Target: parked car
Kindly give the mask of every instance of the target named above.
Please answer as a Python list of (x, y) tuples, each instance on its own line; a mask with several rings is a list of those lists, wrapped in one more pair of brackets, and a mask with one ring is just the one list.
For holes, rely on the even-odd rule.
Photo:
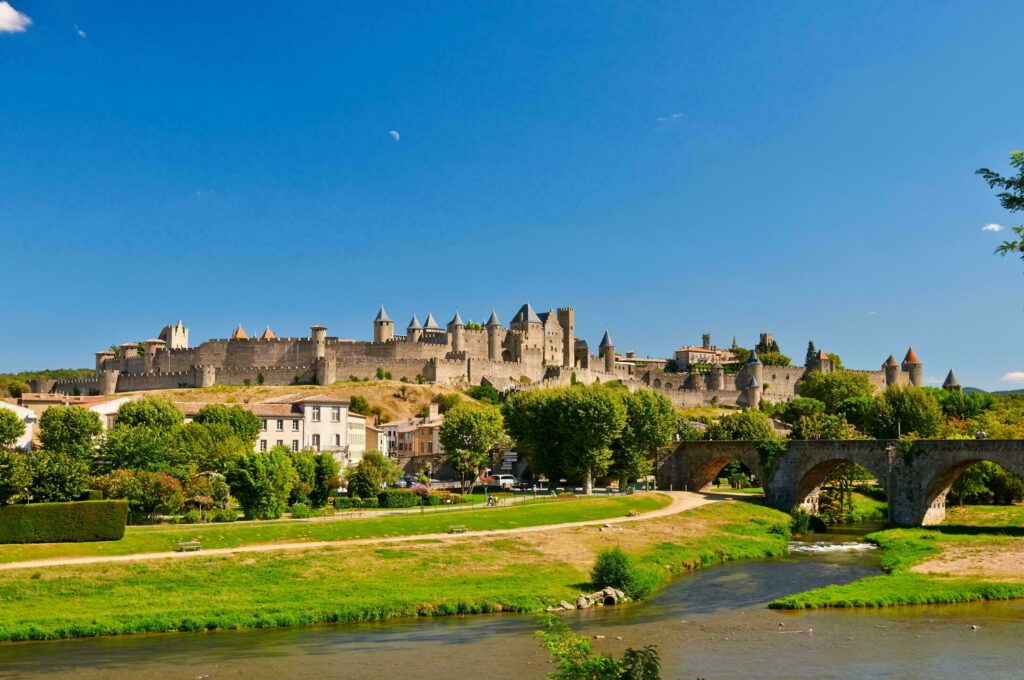
[(513, 488), (519, 484), (519, 481), (513, 475), (507, 474), (498, 474), (493, 476), (492, 484), (501, 488)]

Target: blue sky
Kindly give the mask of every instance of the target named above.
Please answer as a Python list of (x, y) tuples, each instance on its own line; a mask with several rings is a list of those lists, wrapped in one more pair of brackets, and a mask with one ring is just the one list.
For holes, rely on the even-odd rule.
[(239, 322), (252, 332), (270, 324), (279, 335), (305, 335), (311, 323), (324, 323), (332, 335), (366, 339), (381, 301), (402, 327), (412, 314), (484, 319), (493, 306), (505, 322), (525, 300), (537, 307), (576, 306), (579, 333), (595, 344), (607, 326), (620, 350), (661, 357), (711, 331), (715, 342), (753, 344), (759, 331), (773, 330), (785, 353), (801, 358), (809, 338), (855, 367), (874, 368), (912, 343), (933, 379), (955, 367), (963, 383), (993, 389), (1024, 387), (1000, 377), (1024, 369), (1024, 266), (991, 253), (1003, 234), (981, 231), (984, 224), (1016, 225), (973, 171), (982, 165), (1006, 170), (1009, 151), (1024, 147), (1024, 90), (1019, 85), (1020, 2), (565, 3), (109, 2), (18, 0), (0, 5), (0, 245), (7, 271), (0, 339), (0, 371), (91, 364), (93, 352), (112, 343), (151, 337), (165, 324), (183, 318), (196, 341), (225, 336)]

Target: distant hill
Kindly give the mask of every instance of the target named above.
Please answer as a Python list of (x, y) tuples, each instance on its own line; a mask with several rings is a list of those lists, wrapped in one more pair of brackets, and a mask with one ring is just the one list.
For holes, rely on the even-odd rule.
[(988, 392), (979, 388), (971, 387), (964, 387), (963, 391), (970, 394), (977, 393), (989, 393), (995, 395), (1024, 395), (1024, 388), (1013, 390), (1005, 390)]

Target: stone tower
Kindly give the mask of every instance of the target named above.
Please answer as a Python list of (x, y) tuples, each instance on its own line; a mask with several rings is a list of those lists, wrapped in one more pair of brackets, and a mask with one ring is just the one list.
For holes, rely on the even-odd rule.
[(452, 340), (452, 352), (459, 353), (465, 351), (465, 325), (458, 311), (457, 310), (454, 317), (449, 323), (447, 327), (448, 332), (451, 336)]
[(825, 373), (831, 373), (834, 369), (834, 363), (830, 357), (826, 354), (822, 348), (818, 352), (808, 365), (809, 370)]
[(501, 323), (497, 316), (496, 311), (492, 310), (492, 313), (485, 325), (488, 337), (488, 359), (492, 361), (502, 361), (501, 334)]
[(608, 373), (614, 373), (615, 367), (615, 346), (608, 331), (606, 330), (599, 346), (599, 351), (600, 355), (604, 360), (604, 370)]
[(570, 368), (575, 367), (575, 313), (573, 308), (559, 308), (557, 311), (557, 318), (563, 333), (563, 355), (562, 366)]
[(702, 349), (708, 350), (712, 348), (711, 341), (711, 333), (704, 333), (702, 336)]
[(763, 365), (759, 358), (756, 350), (752, 350), (744, 368), (744, 373), (742, 380), (744, 390), (752, 377), (758, 385), (763, 384)]
[(407, 338), (409, 342), (417, 343), (421, 339), (423, 332), (423, 327), (418, 319), (416, 315), (414, 315), (407, 326)]
[(902, 370), (908, 373), (910, 384), (916, 386), (923, 386), (923, 365), (911, 346), (908, 351), (902, 363)]
[(311, 327), (311, 338), (313, 343), (314, 355), (314, 364), (316, 375), (316, 382), (320, 385), (329, 385), (336, 382), (336, 364), (333, 358), (328, 358), (326, 354), (326, 336), (327, 328), (320, 325), (315, 325)]
[(98, 371), (99, 385), (99, 392), (104, 395), (111, 395), (116, 393), (118, 380), (120, 371), (113, 369), (103, 369)]
[(962, 389), (961, 385), (954, 371), (950, 369), (942, 385), (942, 389), (950, 391), (961, 391)]
[(772, 347), (775, 342), (773, 333), (768, 332), (763, 332), (759, 334), (759, 346), (764, 348), (768, 348)]
[(716, 359), (712, 365), (709, 373), (708, 382), (708, 390), (719, 391), (725, 389), (724, 368), (717, 359)]
[(383, 305), (382, 305), (373, 323), (373, 337), (375, 343), (384, 343), (393, 339), (394, 335), (394, 322), (388, 315)]
[(890, 355), (886, 361), (882, 366), (885, 376), (885, 383), (886, 387), (895, 386), (899, 384), (901, 367), (894, 356)]
[(156, 361), (156, 355), (158, 350), (166, 347), (165, 341), (158, 339), (150, 339), (143, 342), (144, 350), (144, 371), (151, 372), (157, 370)]
[(760, 382), (755, 377), (751, 376), (747, 382), (743, 389), (743, 396), (748, 408), (755, 409), (759, 407), (761, 396)]
[(161, 331), (158, 337), (165, 342), (168, 349), (187, 349), (189, 346), (189, 333), (188, 329), (180, 319), (174, 326), (165, 326)]

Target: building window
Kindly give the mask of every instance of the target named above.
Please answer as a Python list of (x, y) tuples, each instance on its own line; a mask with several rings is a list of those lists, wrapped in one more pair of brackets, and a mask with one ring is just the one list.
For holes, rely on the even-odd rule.
[(341, 446), (341, 438), (340, 434), (335, 434), (335, 446)]
[(279, 432), (284, 430), (284, 420), (279, 418), (276, 422), (276, 428)]
[(299, 449), (299, 440), (292, 440), (292, 450), (294, 451), (298, 451)]
[(341, 412), (341, 407), (332, 407), (332, 422), (340, 422)]
[(276, 442), (276, 446), (283, 446), (283, 440), (277, 440)]
[(263, 452), (267, 451), (267, 440), (263, 439), (261, 440), (260, 441), (260, 451)]
[(268, 426), (268, 420), (266, 419), (262, 419), (261, 425), (261, 429), (262, 431), (266, 431)]
[(320, 435), (315, 433), (312, 437), (312, 445), (315, 450), (320, 451)]
[(312, 422), (320, 422), (321, 417), (321, 410), (319, 406), (313, 406), (312, 409)]
[(292, 431), (295, 432), (299, 431), (299, 422), (297, 419), (293, 420), (292, 421)]

